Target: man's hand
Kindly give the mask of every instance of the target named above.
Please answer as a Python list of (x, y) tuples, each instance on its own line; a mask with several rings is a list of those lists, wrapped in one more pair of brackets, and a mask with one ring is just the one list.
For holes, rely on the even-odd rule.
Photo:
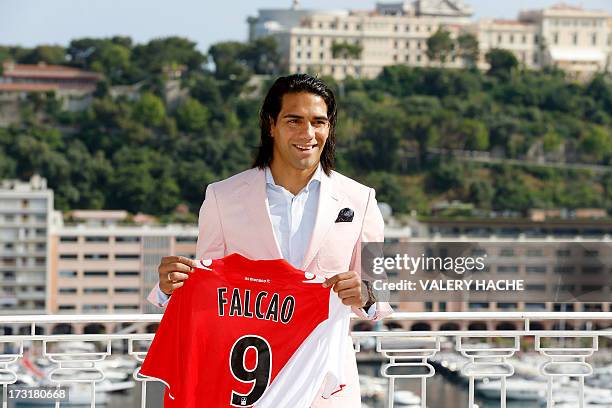
[(365, 302), (362, 297), (361, 286), (361, 280), (358, 274), (354, 271), (349, 271), (337, 274), (327, 279), (323, 284), (324, 287), (328, 287), (333, 286), (333, 290), (337, 293), (343, 304), (349, 306), (362, 307)]
[(158, 267), (159, 279), (159, 286), (162, 292), (163, 292), (167, 295), (171, 295), (174, 290), (184, 285), (184, 282), (193, 271), (195, 264), (192, 260), (182, 256), (166, 256), (168, 257), (163, 257)]

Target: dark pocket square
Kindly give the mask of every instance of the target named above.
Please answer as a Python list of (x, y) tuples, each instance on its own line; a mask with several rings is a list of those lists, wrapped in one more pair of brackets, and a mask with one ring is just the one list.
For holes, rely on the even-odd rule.
[(352, 209), (348, 208), (344, 208), (339, 211), (336, 221), (335, 219), (335, 223), (342, 222), (352, 222), (354, 215), (354, 213)]

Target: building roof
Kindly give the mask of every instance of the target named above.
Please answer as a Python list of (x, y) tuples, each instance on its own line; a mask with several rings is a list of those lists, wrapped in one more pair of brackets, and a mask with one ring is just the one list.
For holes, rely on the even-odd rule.
[(56, 91), (60, 88), (57, 84), (35, 83), (0, 83), (0, 92), (42, 92)]
[(3, 77), (8, 78), (27, 78), (48, 79), (52, 80), (57, 79), (77, 79), (95, 81), (102, 79), (102, 75), (98, 73), (77, 68), (62, 66), (41, 64), (37, 65), (31, 64), (15, 64), (11, 62), (3, 63)]

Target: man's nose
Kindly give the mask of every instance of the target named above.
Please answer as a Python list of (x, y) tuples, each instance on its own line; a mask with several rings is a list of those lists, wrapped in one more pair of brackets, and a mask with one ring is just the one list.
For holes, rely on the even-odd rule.
[(310, 138), (313, 138), (315, 135), (316, 128), (308, 121), (307, 123), (306, 121), (306, 132)]

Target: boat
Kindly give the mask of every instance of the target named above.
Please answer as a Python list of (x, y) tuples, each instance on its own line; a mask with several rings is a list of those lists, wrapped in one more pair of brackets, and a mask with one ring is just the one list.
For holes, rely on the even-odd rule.
[(408, 390), (396, 390), (394, 393), (394, 405), (406, 408), (408, 407), (413, 408), (420, 408), (421, 404), (421, 398), (413, 392)]

